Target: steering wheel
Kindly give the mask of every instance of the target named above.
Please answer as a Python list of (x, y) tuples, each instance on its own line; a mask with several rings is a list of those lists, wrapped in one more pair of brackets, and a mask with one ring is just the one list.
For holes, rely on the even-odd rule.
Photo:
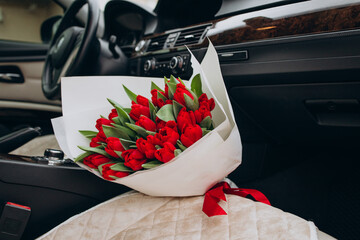
[[(42, 76), (42, 89), (45, 96), (49, 99), (60, 99), (61, 77), (75, 75), (79, 74), (83, 68), (90, 49), (96, 37), (96, 35), (100, 13), (96, 0), (75, 0), (65, 13), (51, 42), (46, 58)], [(74, 26), (75, 16), (86, 3), (88, 6), (88, 13), (87, 22), (84, 28)]]

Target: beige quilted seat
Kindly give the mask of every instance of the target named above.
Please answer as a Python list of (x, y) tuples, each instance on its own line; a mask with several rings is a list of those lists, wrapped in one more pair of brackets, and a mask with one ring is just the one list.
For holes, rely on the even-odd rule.
[[(215, 239), (293, 239), (330, 240), (334, 238), (318, 230), (313, 224), (293, 215), (261, 203), (257, 203), (247, 199), (227, 194), (228, 203), (223, 203), (223, 208), (228, 212), (228, 216), (219, 216), (208, 218), (202, 211), (203, 197), (181, 198), (156, 198), (134, 192), (130, 192), (112, 199), (70, 219), (38, 239), (82, 239), (86, 240), (115, 239), (202, 239), (210, 240)], [(10, 153), (12, 154), (34, 156), (41, 156), (46, 148), (60, 149), (53, 134), (36, 138)]]
[(265, 239), (288, 240), (329, 240), (333, 238), (317, 230), (314, 224), (289, 213), (284, 212), (271, 206), (233, 195), (227, 195), (227, 202), (222, 202), (222, 207), (227, 211), (228, 215), (224, 216), (207, 217), (202, 211), (203, 197), (176, 198), (166, 197), (168, 198), (151, 197), (133, 191), (114, 198), (68, 220), (38, 239), (45, 240), (65, 239), (80, 240), (99, 240), (103, 239), (120, 240), (131, 239), (142, 240), (169, 239), (178, 240), (199, 239), (210, 240), (229, 239), (246, 240)]

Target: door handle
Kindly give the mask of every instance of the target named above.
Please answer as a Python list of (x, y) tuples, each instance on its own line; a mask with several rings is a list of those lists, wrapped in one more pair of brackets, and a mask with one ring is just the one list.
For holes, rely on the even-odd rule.
[(21, 75), (20, 74), (10, 73), (0, 73), (0, 81), (10, 83), (22, 83), (23, 81), (23, 79)]
[(11, 83), (24, 83), (24, 79), (20, 69), (18, 67), (14, 66), (0, 66), (0, 82)]

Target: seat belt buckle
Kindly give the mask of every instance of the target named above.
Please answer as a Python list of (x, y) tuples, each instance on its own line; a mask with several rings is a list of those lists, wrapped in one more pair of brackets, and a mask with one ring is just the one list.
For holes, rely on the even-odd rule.
[(0, 219), (0, 239), (5, 240), (20, 240), (28, 222), (31, 212), (31, 207), (25, 206), (10, 202), (7, 202), (4, 207)]

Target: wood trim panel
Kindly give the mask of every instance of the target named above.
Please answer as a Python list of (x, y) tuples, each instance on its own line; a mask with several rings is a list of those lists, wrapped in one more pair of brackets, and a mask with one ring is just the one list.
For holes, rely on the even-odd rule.
[(226, 31), (213, 36), (208, 36), (214, 45), (223, 45), (268, 39), (287, 36), (291, 36), (322, 33), (346, 30), (356, 29), (360, 28), (360, 5), (356, 5), (347, 7), (316, 12), (303, 15), (273, 20), (269, 18), (257, 17), (245, 20), (246, 26)]
[[(207, 36), (215, 46), (226, 45), (263, 40), (284, 37), (296, 36), (323, 33), (340, 31), (358, 29), (360, 28), (360, 4), (355, 4), (349, 6), (317, 11), (296, 16), (291, 16), (278, 19), (273, 19), (259, 16), (243, 20), (244, 24), (239, 27), (230, 28), (230, 29), (222, 31), (221, 27), (218, 27), (222, 21), (226, 21), (230, 18), (218, 19), (208, 23), (212, 23), (214, 27), (208, 32)], [(141, 55), (134, 52), (133, 57), (155, 54), (160, 54), (184, 50), (183, 45), (182, 47), (165, 49), (154, 52), (149, 52)], [(191, 49), (199, 48), (207, 45), (206, 39), (201, 43), (188, 46)], [(164, 33), (160, 34), (156, 34), (145, 37), (147, 39), (164, 34)]]

